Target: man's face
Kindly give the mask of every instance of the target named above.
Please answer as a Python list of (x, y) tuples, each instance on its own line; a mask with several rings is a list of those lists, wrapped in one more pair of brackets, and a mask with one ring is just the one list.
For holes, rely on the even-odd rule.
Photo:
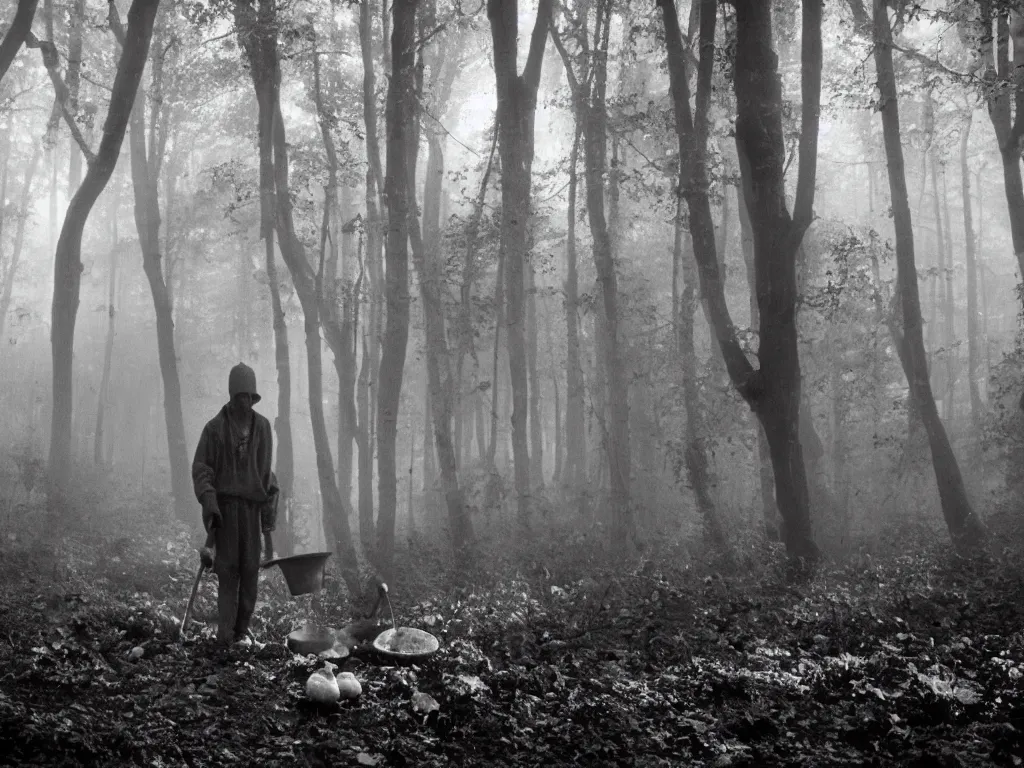
[(248, 414), (252, 409), (252, 396), (248, 393), (236, 393), (233, 398), (233, 404), (237, 412), (243, 414)]

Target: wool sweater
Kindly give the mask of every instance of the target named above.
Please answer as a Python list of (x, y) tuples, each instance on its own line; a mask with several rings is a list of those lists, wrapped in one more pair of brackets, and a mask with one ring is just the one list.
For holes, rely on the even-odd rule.
[(212, 492), (219, 496), (231, 496), (251, 502), (260, 510), (261, 526), (264, 531), (273, 531), (275, 526), (278, 489), (271, 467), (273, 444), (272, 428), (267, 418), (253, 411), (251, 415), (248, 439), (233, 427), (225, 405), (217, 415), (206, 424), (201, 434), (192, 465), (192, 474), (195, 495), (201, 502), (205, 494)]

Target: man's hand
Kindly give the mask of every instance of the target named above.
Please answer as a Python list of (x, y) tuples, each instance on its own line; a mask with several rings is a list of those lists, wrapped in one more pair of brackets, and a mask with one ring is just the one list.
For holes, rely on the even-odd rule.
[(216, 499), (216, 495), (212, 493), (204, 494), (202, 502), (202, 514), (204, 527), (208, 533), (218, 528), (222, 525), (223, 519)]
[(273, 546), (271, 534), (270, 532), (264, 532), (263, 536), (264, 538), (264, 562), (272, 560), (274, 556)]

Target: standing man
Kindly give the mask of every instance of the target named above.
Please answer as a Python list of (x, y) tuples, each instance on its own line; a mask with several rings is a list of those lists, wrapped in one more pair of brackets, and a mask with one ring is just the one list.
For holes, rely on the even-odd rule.
[(260, 401), (253, 369), (240, 362), (230, 371), (228, 385), (230, 400), (204, 428), (193, 460), (192, 473), (195, 493), (202, 506), (202, 519), (207, 532), (215, 531), (215, 552), (214, 571), (218, 577), (218, 642), (244, 647), (252, 645), (247, 629), (256, 604), (260, 554), (260, 535), (262, 531), (266, 558), (273, 558), (272, 534), (276, 521), (278, 490), (271, 468), (273, 436), (269, 420), (252, 409)]

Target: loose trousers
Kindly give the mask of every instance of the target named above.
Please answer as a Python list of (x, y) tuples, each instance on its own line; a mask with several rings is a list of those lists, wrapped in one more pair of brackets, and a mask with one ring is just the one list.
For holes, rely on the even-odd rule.
[(225, 642), (241, 639), (246, 633), (256, 605), (261, 545), (261, 531), (260, 504), (234, 496), (223, 496), (218, 494), (218, 503), (223, 520), (216, 532), (216, 552), (214, 570), (218, 577), (218, 641)]

